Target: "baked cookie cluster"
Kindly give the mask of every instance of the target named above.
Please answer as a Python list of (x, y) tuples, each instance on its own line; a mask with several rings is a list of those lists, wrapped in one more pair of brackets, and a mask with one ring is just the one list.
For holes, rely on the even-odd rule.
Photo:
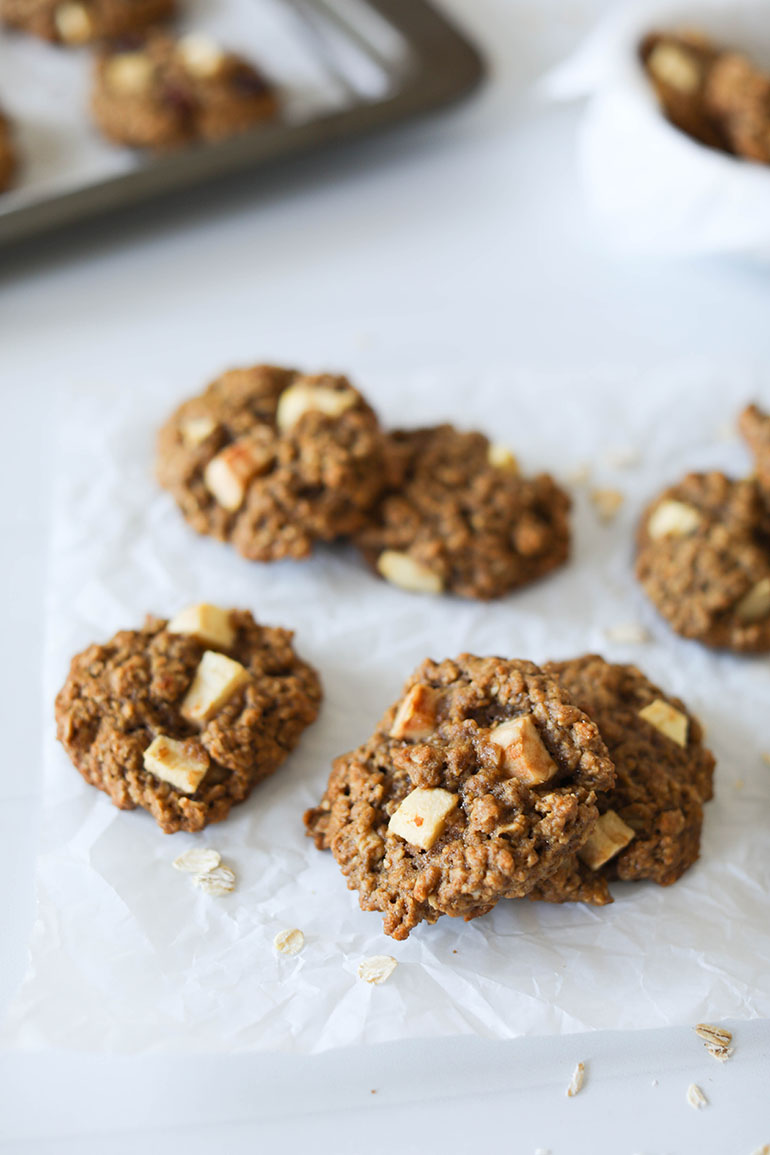
[(182, 404), (159, 433), (157, 473), (160, 483), (172, 493), (192, 528), (230, 542), (245, 556), (258, 561), (307, 557), (315, 542), (350, 537), (379, 576), (409, 591), (435, 594), (447, 592), (483, 599), (498, 597), (563, 565), (569, 554), (569, 498), (547, 474), (523, 478), (509, 449), (493, 444), (481, 433), (462, 433), (449, 425), (389, 433), (382, 431), (374, 411), (344, 376), (311, 376), (269, 365), (223, 373), (203, 394)]
[(633, 666), (614, 666), (595, 655), (539, 667), (530, 662), (462, 655), (455, 660), (425, 661), (407, 682), (400, 699), (387, 710), (369, 741), (336, 760), (321, 804), (304, 815), (307, 830), (319, 849), (330, 849), (363, 910), (381, 912), (386, 934), (402, 940), (421, 922), (434, 923), (442, 914), (469, 919), (488, 913), (501, 899), (526, 897), (554, 902), (581, 901), (602, 905), (612, 901), (607, 882), (614, 878), (672, 884), (698, 857), (703, 802), (711, 797), (714, 758), (703, 745), (701, 727), (679, 700), (668, 697)]
[(149, 27), (171, 19), (176, 12), (176, 0), (0, 0), (0, 19), (9, 26), (48, 41), (70, 46), (76, 46), (114, 39), (139, 33)]
[(317, 715), (322, 695), (317, 673), (295, 654), (290, 630), (259, 625), (250, 613), (201, 604), (186, 608), (170, 621), (149, 616), (142, 629), (121, 631), (105, 644), (93, 644), (72, 659), (69, 675), (55, 702), (57, 734), (76, 768), (89, 783), (105, 792), (119, 809), (143, 808), (150, 812), (164, 832), (197, 831), (226, 817), (232, 806), (245, 800), (257, 783), (278, 769)]
[(757, 476), (737, 481), (719, 472), (691, 473), (678, 484), (668, 487), (645, 511), (638, 530), (636, 573), (650, 600), (677, 633), (710, 646), (755, 653), (770, 651), (770, 458), (770, 419), (753, 405), (741, 415), (740, 428), (756, 456)]
[(666, 115), (673, 124), (701, 143), (759, 163), (770, 163), (770, 74), (754, 65), (745, 54), (717, 47), (703, 35), (695, 32), (681, 32), (676, 34), (654, 33), (646, 37), (640, 47), (641, 59)]
[(276, 93), (263, 75), (242, 56), (226, 51), (209, 38), (195, 33), (178, 38), (157, 30), (132, 41), (104, 48), (97, 59), (91, 103), (94, 119), (105, 136), (116, 143), (138, 148), (167, 149), (199, 141), (216, 141), (274, 118), (279, 108)]

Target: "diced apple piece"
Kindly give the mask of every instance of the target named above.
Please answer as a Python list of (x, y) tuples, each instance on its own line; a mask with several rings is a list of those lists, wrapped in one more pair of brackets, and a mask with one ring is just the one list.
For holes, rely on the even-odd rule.
[(683, 747), (687, 747), (689, 721), (687, 716), (676, 709), (668, 703), (660, 699), (656, 699), (647, 706), (639, 711), (639, 716), (648, 722), (664, 735)]
[(358, 395), (351, 389), (336, 390), (328, 386), (317, 385), (302, 381), (298, 381), (283, 391), (279, 398), (276, 415), (276, 425), (281, 432), (286, 432), (295, 426), (306, 413), (316, 411), (334, 418), (338, 417), (356, 404)]
[(519, 472), (518, 462), (516, 457), (507, 446), (499, 443), (492, 443), (488, 446), (487, 455), (488, 464), (493, 467), (514, 475)]
[(504, 769), (524, 783), (531, 786), (539, 785), (551, 780), (558, 773), (558, 768), (545, 746), (540, 736), (536, 725), (530, 715), (525, 715), (500, 724), (490, 734), (490, 740), (502, 749), (502, 765)]
[(165, 781), (183, 793), (192, 794), (197, 790), (209, 767), (209, 758), (207, 753), (196, 741), (189, 739), (182, 741), (159, 734), (146, 749), (143, 756), (145, 769), (156, 777)]
[(57, 6), (54, 13), (54, 23), (59, 36), (65, 44), (83, 44), (89, 41), (94, 33), (91, 19), (86, 9), (82, 4), (74, 2), (67, 2)]
[(109, 87), (114, 91), (126, 96), (135, 96), (143, 94), (150, 87), (155, 71), (153, 62), (145, 53), (138, 51), (122, 53), (110, 59), (105, 66), (105, 79)]
[(230, 649), (235, 639), (235, 631), (231, 622), (231, 611), (209, 604), (202, 603), (182, 609), (169, 623), (167, 627), (168, 632), (192, 636), (204, 644), (221, 649)]
[(390, 736), (397, 739), (417, 739), (429, 736), (435, 728), (438, 692), (431, 687), (419, 684), (412, 687), (399, 706), (390, 731)]
[(443, 581), (441, 576), (403, 552), (392, 550), (384, 550), (377, 559), (377, 568), (381, 575), (389, 582), (412, 592), (438, 594), (443, 591)]
[(742, 623), (749, 624), (761, 620), (770, 614), (770, 578), (764, 578), (757, 583), (738, 603), (736, 607), (736, 615)]
[(217, 427), (217, 423), (211, 417), (205, 416), (191, 417), (183, 421), (180, 427), (183, 442), (187, 448), (194, 448), (203, 443)]
[(647, 527), (650, 537), (655, 540), (659, 540), (665, 537), (675, 537), (686, 536), (694, 532), (698, 527), (701, 521), (701, 517), (697, 509), (683, 502), (672, 500), (667, 500), (660, 503), (651, 515), (648, 521)]
[(609, 810), (600, 816), (591, 834), (578, 852), (578, 856), (591, 870), (597, 870), (628, 845), (635, 836), (634, 830), (625, 823), (615, 811)]
[(181, 705), (181, 713), (188, 720), (194, 722), (206, 722), (249, 680), (249, 672), (238, 662), (218, 652), (207, 650), (203, 654), (190, 687)]
[(396, 835), (413, 845), (425, 850), (429, 850), (443, 833), (447, 820), (457, 806), (459, 800), (457, 795), (440, 788), (416, 788), (406, 797), (390, 819), (387, 833)]
[(701, 71), (695, 58), (681, 47), (673, 43), (664, 41), (654, 47), (647, 60), (647, 67), (654, 78), (684, 94), (692, 94), (696, 92), (701, 82)]
[(220, 506), (231, 512), (238, 510), (243, 503), (248, 485), (254, 476), (267, 470), (274, 459), (273, 450), (248, 438), (242, 438), (229, 445), (211, 460), (204, 471), (204, 484)]
[(219, 73), (225, 60), (225, 54), (216, 42), (207, 36), (197, 33), (190, 33), (179, 40), (177, 50), (184, 66), (191, 74), (201, 79), (210, 79)]

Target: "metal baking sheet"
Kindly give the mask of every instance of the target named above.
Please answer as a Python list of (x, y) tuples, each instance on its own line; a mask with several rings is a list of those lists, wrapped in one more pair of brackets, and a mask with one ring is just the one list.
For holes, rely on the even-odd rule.
[(0, 196), (0, 247), (127, 207), (185, 191), (215, 178), (256, 169), (345, 139), (363, 136), (457, 100), (477, 86), (485, 70), (477, 50), (440, 14), (424, 0), (259, 0), (192, 0), (182, 24), (214, 34), (226, 46), (235, 46), (264, 66), (283, 94), (285, 112), (280, 122), (224, 140), (159, 156), (119, 148), (101, 140), (89, 122), (86, 105), (91, 63), (87, 50), (63, 50), (17, 34), (4, 34), (0, 43), (0, 99), (21, 130), (22, 173), (17, 187)]

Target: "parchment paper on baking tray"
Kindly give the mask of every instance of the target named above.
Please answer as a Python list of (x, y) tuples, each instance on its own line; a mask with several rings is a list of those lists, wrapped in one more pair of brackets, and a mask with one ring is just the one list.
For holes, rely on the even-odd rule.
[[(487, 430), (516, 450), (526, 471), (548, 468), (563, 478), (589, 463), (595, 485), (619, 489), (626, 499), (611, 524), (601, 524), (585, 485), (575, 487), (575, 557), (550, 580), (494, 604), (413, 596), (380, 582), (345, 548), (322, 550), (307, 563), (249, 564), (224, 546), (195, 536), (151, 478), (154, 430), (178, 399), (203, 382), (115, 380), (64, 398), (60, 428), (45, 661), (44, 814), (29, 972), (5, 1030), (6, 1043), (100, 1050), (315, 1051), (347, 1044), (466, 1033), (494, 1038), (606, 1028), (641, 1028), (770, 1014), (770, 871), (767, 828), (770, 770), (766, 763), (770, 661), (713, 653), (670, 634), (632, 579), (632, 533), (645, 499), (692, 467), (748, 473), (748, 456), (722, 429), (750, 397), (770, 403), (770, 384), (733, 367), (726, 373), (699, 365), (646, 375), (619, 372), (584, 381), (508, 370), (467, 379), (434, 373), (359, 382), (386, 422), (420, 424), (446, 419)], [(612, 660), (632, 660), (700, 715), (717, 756), (716, 799), (707, 806), (701, 860), (675, 886), (615, 885), (615, 905), (601, 909), (507, 901), (471, 924), (444, 918), (400, 943), (385, 938), (378, 914), (362, 913), (332, 860), (304, 837), (301, 816), (321, 795), (332, 756), (363, 741), (412, 668), (428, 653), (437, 659), (467, 650), (544, 660), (598, 649)], [(164, 836), (145, 812), (120, 812), (82, 781), (54, 740), (51, 705), (73, 652), (153, 613), (168, 614), (198, 599), (251, 608), (262, 621), (295, 627), (297, 647), (322, 673), (326, 695), (321, 717), (286, 765), (223, 823), (195, 836)], [(238, 876), (236, 892), (216, 899), (171, 867), (172, 858), (194, 845), (215, 846)], [(399, 964), (385, 984), (374, 987), (356, 977), (362, 959), (385, 953)], [(604, 631), (631, 621), (648, 628), (652, 642), (619, 646)], [(274, 935), (292, 926), (305, 932), (305, 949), (291, 957), (274, 952)]]

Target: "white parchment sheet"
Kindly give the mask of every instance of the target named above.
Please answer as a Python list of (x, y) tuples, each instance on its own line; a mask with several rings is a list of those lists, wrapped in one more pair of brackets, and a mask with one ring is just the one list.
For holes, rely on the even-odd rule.
[[(724, 426), (751, 397), (770, 403), (770, 386), (751, 373), (682, 366), (651, 375), (607, 374), (603, 380), (557, 379), (511, 370), (465, 378), (429, 372), (360, 382), (386, 421), (416, 424), (448, 419), (485, 430), (514, 447), (527, 471), (548, 467), (563, 479), (585, 463), (592, 466), (592, 483), (575, 486), (575, 554), (570, 565), (546, 581), (492, 605), (411, 595), (376, 580), (348, 548), (323, 549), (310, 562), (250, 564), (223, 545), (196, 537), (152, 479), (153, 431), (177, 401), (204, 382), (155, 380), (118, 387), (108, 381), (63, 399), (50, 580), (44, 700), (44, 818), (38, 872), (39, 905), (28, 974), (5, 1031), (6, 1043), (122, 1051), (291, 1049), (308, 1052), (346, 1044), (465, 1033), (495, 1038), (600, 1028), (646, 1028), (733, 1016), (770, 1015), (770, 770), (761, 757), (770, 747), (770, 661), (712, 653), (673, 636), (648, 605), (632, 577), (632, 531), (644, 500), (690, 468), (749, 472), (748, 455)], [(707, 807), (701, 860), (676, 886), (616, 885), (614, 905), (601, 909), (507, 901), (471, 924), (445, 917), (399, 944), (382, 935), (379, 914), (361, 912), (329, 855), (320, 854), (303, 834), (302, 814), (322, 793), (331, 757), (363, 741), (410, 671), (425, 655), (442, 658), (466, 650), (545, 660), (598, 649), (613, 660), (632, 660), (701, 715), (717, 757), (716, 800)], [(252, 609), (261, 621), (295, 627), (297, 648), (321, 670), (326, 694), (321, 716), (284, 767), (224, 822), (199, 835), (164, 835), (144, 811), (121, 812), (80, 778), (55, 740), (51, 706), (73, 653), (117, 630), (202, 599)], [(170, 866), (173, 858), (193, 845), (213, 845), (238, 874), (237, 890), (214, 899)], [(600, 524), (589, 496), (590, 484), (618, 488), (627, 498), (613, 524)], [(355, 973), (363, 957), (385, 953), (400, 964), (386, 985), (369, 986)], [(603, 631), (628, 621), (645, 625), (654, 637), (649, 644), (613, 645)], [(289, 926), (303, 929), (307, 945), (295, 958), (275, 954), (273, 936)], [(639, 463), (621, 468), (617, 455), (636, 450)]]

